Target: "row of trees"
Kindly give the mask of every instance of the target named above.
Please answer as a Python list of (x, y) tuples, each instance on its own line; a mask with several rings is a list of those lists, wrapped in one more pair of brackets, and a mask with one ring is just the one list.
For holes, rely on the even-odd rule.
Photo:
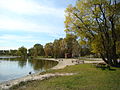
[(27, 49), (25, 47), (21, 47), (17, 50), (0, 50), (0, 56), (20, 56), (24, 57), (25, 56), (26, 58), (27, 54)]
[(34, 47), (29, 49), (28, 51), (28, 55), (31, 56), (35, 56), (33, 57), (40, 56), (50, 57), (59, 58), (64, 58), (66, 53), (67, 54), (71, 55), (72, 58), (72, 56), (74, 57), (78, 57), (80, 53), (80, 46), (77, 40), (77, 37), (75, 35), (71, 34), (67, 34), (66, 37), (66, 38), (55, 39), (53, 43), (50, 43), (52, 42), (46, 44), (44, 47), (40, 44), (35, 44)]
[(49, 42), (51, 43), (48, 43), (44, 46), (40, 44), (36, 44), (31, 48), (27, 50), (27, 48), (23, 47), (18, 48), (18, 50), (2, 50), (0, 51), (0, 55), (9, 55), (16, 56), (20, 56), (24, 58), (28, 56), (36, 57), (39, 56), (49, 57), (58, 58), (72, 57), (76, 57), (83, 56), (91, 54), (90, 53), (89, 47), (84, 45), (85, 46), (80, 46), (80, 44), (78, 42), (76, 35), (72, 34), (66, 34), (66, 37), (65, 38), (55, 39), (53, 43)]
[(78, 57), (80, 53), (80, 46), (77, 40), (76, 41), (77, 37), (76, 36), (71, 34), (68, 34), (67, 33), (66, 38), (61, 38), (57, 40), (57, 39), (53, 41), (55, 42), (51, 43), (47, 43), (44, 48), (45, 52), (45, 54), (48, 58), (50, 56), (56, 58), (61, 57), (59, 58), (64, 58), (65, 56), (65, 54), (67, 54), (71, 56), (72, 57)]

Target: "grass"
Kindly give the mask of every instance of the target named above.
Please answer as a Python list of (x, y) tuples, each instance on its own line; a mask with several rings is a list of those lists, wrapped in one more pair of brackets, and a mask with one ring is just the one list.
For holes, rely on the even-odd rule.
[(57, 73), (55, 72), (64, 73), (78, 73), (75, 75), (69, 76), (55, 77), (45, 80), (41, 81), (37, 80), (39, 81), (34, 81), (22, 84), (23, 85), (13, 87), (12, 89), (17, 90), (120, 90), (120, 68), (111, 68), (114, 70), (107, 70), (109, 69), (102, 70), (101, 68), (97, 68), (91, 64), (83, 64), (79, 65), (69, 66), (64, 69), (56, 70), (50, 70), (44, 73)]
[(80, 58), (80, 60), (89, 61), (100, 61), (99, 58)]
[(99, 61), (101, 60), (90, 59), (86, 59), (83, 58), (79, 60), (90, 61)]

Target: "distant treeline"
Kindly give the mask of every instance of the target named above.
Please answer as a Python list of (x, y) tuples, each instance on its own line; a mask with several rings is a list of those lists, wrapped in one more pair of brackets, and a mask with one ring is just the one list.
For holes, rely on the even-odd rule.
[(5, 55), (18, 56), (25, 57), (29, 56), (34, 57), (41, 56), (45, 57), (60, 58), (65, 58), (69, 57), (67, 58), (75, 57), (84, 56), (92, 54), (90, 51), (90, 50), (89, 46), (86, 45), (82, 46), (79, 44), (78, 39), (75, 35), (71, 34), (67, 34), (65, 38), (55, 39), (53, 43), (49, 42), (51, 43), (46, 43), (46, 45), (44, 46), (40, 44), (36, 44), (31, 48), (27, 50), (28, 49), (23, 46), (19, 48), (17, 49), (19, 50), (0, 50), (0, 55)]

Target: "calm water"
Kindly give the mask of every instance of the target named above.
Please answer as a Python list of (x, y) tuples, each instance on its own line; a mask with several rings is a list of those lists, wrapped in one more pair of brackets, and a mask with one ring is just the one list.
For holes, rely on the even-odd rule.
[(35, 73), (38, 72), (42, 72), (53, 67), (53, 66), (57, 65), (57, 62), (52, 61), (38, 60), (27, 60), (29, 59), (25, 60), (21, 60), (20, 58), (10, 58), (12, 59), (8, 58), (0, 58), (0, 82), (3, 82), (9, 80), (15, 79), (20, 77), (25, 76), (29, 74), (29, 72)]

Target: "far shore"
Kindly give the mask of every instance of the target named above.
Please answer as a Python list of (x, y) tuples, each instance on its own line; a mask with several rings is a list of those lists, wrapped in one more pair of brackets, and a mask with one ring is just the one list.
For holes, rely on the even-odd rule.
[[(29, 75), (23, 77), (8, 81), (1, 83), (0, 84), (0, 89), (8, 89), (15, 85), (17, 85), (22, 82), (25, 82), (35, 80), (42, 80), (48, 77), (56, 76), (57, 75), (57, 76), (61, 76), (61, 74), (54, 74), (55, 75), (52, 74), (48, 74), (40, 75), (40, 73), (37, 73)], [(56, 61), (59, 63), (57, 65), (50, 69), (62, 69), (66, 67), (67, 66), (79, 64), (81, 64), (81, 62), (79, 63), (75, 61), (79, 59), (65, 59), (61, 58), (63, 59), (59, 58), (61, 59), (57, 58), (59, 59), (49, 58), (38, 58), (36, 59), (49, 60)], [(101, 59), (100, 60), (90, 61), (85, 60), (84, 63), (99, 63), (103, 62)], [(71, 74), (66, 74), (69, 75), (73, 75)], [(62, 74), (62, 76), (63, 75), (65, 74)]]
[(0, 56), (0, 58), (16, 58), (21, 56)]

